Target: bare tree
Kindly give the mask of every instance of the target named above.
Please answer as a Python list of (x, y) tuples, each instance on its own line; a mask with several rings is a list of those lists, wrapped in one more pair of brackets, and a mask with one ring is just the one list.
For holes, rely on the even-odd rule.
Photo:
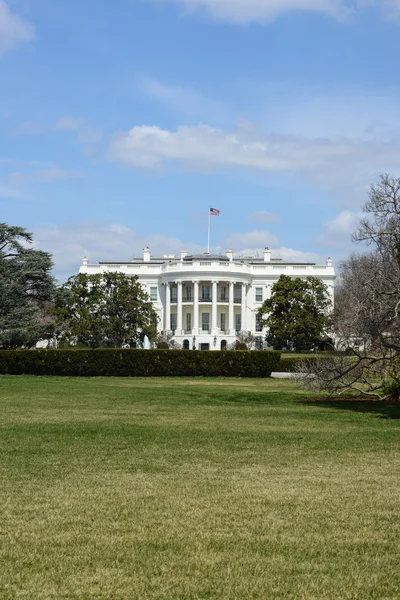
[(379, 183), (371, 187), (369, 198), (363, 208), (365, 215), (353, 236), (353, 241), (365, 243), (371, 247), (370, 253), (350, 256), (341, 266), (341, 278), (337, 289), (334, 312), (331, 325), (337, 351), (335, 355), (300, 364), (298, 369), (304, 373), (299, 376), (303, 384), (312, 389), (341, 395), (352, 390), (379, 398), (400, 396), (400, 180), (383, 174)]

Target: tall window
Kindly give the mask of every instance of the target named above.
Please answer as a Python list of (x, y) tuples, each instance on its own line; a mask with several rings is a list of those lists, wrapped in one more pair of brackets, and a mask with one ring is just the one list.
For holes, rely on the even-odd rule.
[(171, 313), (170, 317), (170, 321), (171, 327), (169, 328), (173, 331), (177, 330), (176, 329), (177, 323), (177, 317), (176, 313)]
[(221, 287), (220, 291), (220, 295), (221, 301), (223, 301), (227, 299), (227, 288), (225, 287)]
[(171, 302), (177, 303), (177, 287), (175, 286), (176, 287), (171, 287)]
[(151, 301), (157, 301), (158, 298), (157, 293), (158, 292), (157, 287), (150, 287), (150, 297)]
[(208, 331), (209, 329), (209, 313), (202, 313), (202, 330), (204, 331)]
[(210, 300), (210, 286), (202, 286), (202, 299), (205, 300)]
[(226, 329), (226, 315), (223, 313), (221, 313), (220, 318), (220, 327), (222, 331), (225, 331)]
[(262, 318), (260, 314), (257, 313), (255, 316), (255, 331), (258, 332), (262, 332), (262, 326), (261, 322)]
[(241, 286), (235, 286), (234, 291), (234, 296), (235, 302), (240, 302), (241, 300), (242, 295), (242, 291)]
[(235, 322), (236, 330), (237, 332), (241, 330), (241, 314), (236, 314), (235, 317)]
[(188, 285), (185, 289), (185, 298), (187, 301), (191, 301), (192, 297), (192, 288), (189, 286)]
[(255, 290), (255, 298), (256, 302), (262, 302), (263, 300), (263, 288), (261, 287), (256, 287)]
[(191, 313), (187, 313), (186, 316), (186, 330), (192, 330), (192, 315)]

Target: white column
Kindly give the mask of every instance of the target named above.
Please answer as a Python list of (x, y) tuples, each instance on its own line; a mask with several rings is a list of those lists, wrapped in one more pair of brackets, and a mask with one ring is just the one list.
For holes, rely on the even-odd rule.
[(241, 307), (241, 330), (244, 331), (246, 330), (246, 284), (242, 283)]
[(228, 330), (230, 335), (235, 335), (234, 313), (234, 290), (235, 282), (231, 281), (229, 285), (229, 305), (228, 326)]
[(168, 331), (171, 329), (171, 323), (170, 319), (171, 311), (170, 284), (168, 281), (166, 284), (166, 295), (165, 316), (165, 330)]
[(218, 333), (217, 314), (217, 281), (212, 281), (212, 315), (211, 332), (214, 336)]
[(182, 282), (178, 280), (177, 285), (177, 335), (182, 334), (182, 311), (183, 307), (182, 306)]
[(193, 315), (193, 334), (196, 335), (199, 333), (199, 284), (198, 280), (193, 282), (194, 286), (194, 294)]

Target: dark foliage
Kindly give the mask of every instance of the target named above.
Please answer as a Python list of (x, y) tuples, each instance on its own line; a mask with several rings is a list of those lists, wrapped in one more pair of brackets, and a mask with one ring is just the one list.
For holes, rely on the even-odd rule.
[(198, 376), (269, 377), (272, 371), (277, 371), (281, 353), (267, 351), (237, 352), (211, 351), (213, 352), (168, 350), (104, 349), (89, 350), (83, 349), (54, 349), (50, 350), (13, 350), (0, 352), (0, 373), (16, 375), (22, 374), (76, 376), (117, 376), (126, 377), (169, 376)]

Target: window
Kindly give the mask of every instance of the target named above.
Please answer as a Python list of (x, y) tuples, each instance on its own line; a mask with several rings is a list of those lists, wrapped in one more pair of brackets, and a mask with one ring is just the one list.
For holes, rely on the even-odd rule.
[(220, 292), (220, 297), (221, 301), (223, 301), (227, 299), (227, 288), (225, 287), (221, 287)]
[(210, 300), (210, 287), (208, 286), (202, 286), (202, 299), (205, 300)]
[(177, 287), (171, 287), (171, 302), (177, 303)]
[(262, 332), (262, 326), (261, 322), (262, 318), (260, 314), (257, 313), (255, 316), (255, 331), (258, 332)]
[(192, 329), (192, 315), (191, 313), (187, 313), (186, 316), (186, 329), (187, 331), (191, 331)]
[(226, 350), (227, 348), (227, 342), (226, 340), (222, 340), (220, 345), (220, 349), (222, 350)]
[(175, 313), (171, 313), (170, 320), (171, 327), (169, 328), (173, 331), (177, 330), (176, 329), (177, 323), (177, 316)]
[(234, 291), (234, 300), (236, 303), (241, 302), (242, 292), (241, 286), (235, 286)]
[(221, 313), (220, 318), (220, 327), (222, 331), (225, 331), (226, 329), (226, 315), (223, 313)]
[(209, 329), (209, 313), (202, 313), (202, 331), (208, 331)]
[(150, 297), (151, 301), (157, 301), (158, 297), (157, 291), (158, 293), (157, 287), (150, 287)]
[(185, 288), (185, 293), (184, 300), (187, 301), (191, 301), (192, 299), (192, 288), (188, 286), (188, 287)]
[(183, 350), (189, 350), (189, 340), (185, 339), (183, 342)]
[(236, 314), (235, 317), (235, 322), (236, 330), (237, 332), (241, 330), (241, 314)]
[(263, 300), (263, 289), (262, 287), (259, 287), (255, 288), (255, 298), (256, 302), (262, 302)]

